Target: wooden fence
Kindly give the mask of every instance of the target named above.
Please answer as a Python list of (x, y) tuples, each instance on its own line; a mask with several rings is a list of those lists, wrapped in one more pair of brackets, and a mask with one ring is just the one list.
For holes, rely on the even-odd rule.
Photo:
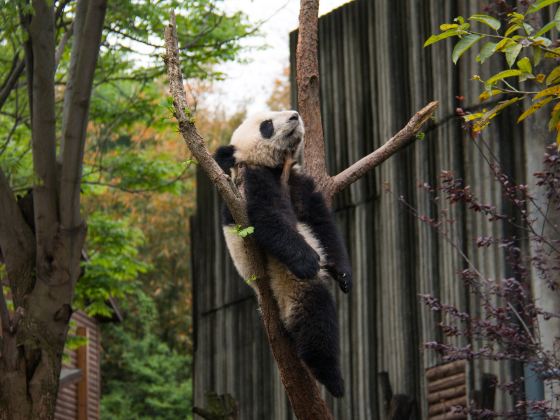
[[(425, 341), (445, 340), (437, 325), (442, 320), (422, 304), (418, 295), (428, 293), (471, 313), (479, 312), (479, 301), (467, 293), (456, 273), (466, 266), (453, 243), (468, 250), (468, 256), (491, 279), (507, 275), (503, 255), (497, 250), (479, 250), (473, 243), (478, 236), (513, 233), (507, 225), (489, 224), (458, 206), (449, 209), (449, 216), (457, 221), (450, 227), (451, 244), (419, 220), (400, 201), (401, 197), (421, 214), (436, 216), (438, 206), (419, 185), (424, 183), (437, 184), (441, 170), (451, 170), (465, 179), (482, 202), (496, 204), (500, 210), (508, 207), (479, 149), (498, 158), (507, 172), (520, 182), (538, 168), (547, 134), (539, 124), (517, 128), (511, 124), (512, 118), (497, 121), (487, 134), (475, 143), (464, 135), (454, 109), (478, 103), (478, 85), (468, 79), (474, 73), (484, 74), (492, 69), (480, 70), (469, 56), (458, 67), (451, 64), (452, 41), (424, 49), (423, 41), (443, 23), (458, 15), (467, 16), (481, 10), (482, 2), (470, 1), (356, 0), (321, 18), (319, 28), (322, 106), (328, 166), (333, 175), (384, 143), (420, 108), (433, 99), (441, 101), (436, 122), (416, 144), (394, 157), (337, 196), (333, 207), (351, 253), (354, 273), (354, 288), (349, 296), (334, 290), (341, 328), (342, 367), (348, 394), (338, 402), (327, 397), (337, 419), (383, 419), (383, 403), (378, 379), (380, 372), (387, 372), (394, 392), (412, 397), (417, 403), (417, 418), (428, 418), (426, 370), (442, 362), (435, 353), (424, 349)], [(192, 220), (195, 345), (194, 392), (195, 405), (204, 406), (205, 391), (231, 394), (238, 401), (241, 419), (288, 419), (293, 418), (267, 345), (253, 293), (235, 273), (222, 238), (216, 193), (203, 175), (199, 174), (197, 194), (197, 215)], [(520, 375), (518, 367), (488, 362), (468, 364), (467, 390), (477, 390), (486, 374), (505, 378)], [(512, 404), (499, 393), (495, 399), (498, 410)], [(296, 33), (291, 34), (292, 62), (294, 57)], [(456, 96), (465, 96), (461, 103)]]

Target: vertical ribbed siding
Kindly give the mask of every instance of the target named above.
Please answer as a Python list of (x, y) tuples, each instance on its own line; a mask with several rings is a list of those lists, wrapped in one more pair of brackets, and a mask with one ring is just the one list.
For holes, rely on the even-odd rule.
[[(423, 41), (443, 23), (460, 14), (466, 16), (480, 10), (482, 3), (472, 0), (458, 3), (435, 0), (357, 0), (319, 19), (322, 112), (329, 172), (333, 175), (376, 148), (397, 132), (416, 110), (435, 99), (440, 101), (436, 126), (427, 132), (425, 139), (390, 159), (336, 197), (333, 208), (351, 253), (355, 279), (353, 292), (348, 296), (335, 291), (341, 331), (342, 366), (347, 388), (346, 397), (337, 401), (327, 397), (336, 419), (376, 419), (381, 415), (377, 381), (378, 372), (388, 371), (394, 392), (412, 395), (418, 400), (422, 419), (427, 415), (425, 369), (442, 362), (433, 352), (423, 350), (423, 342), (438, 340), (463, 344), (467, 342), (442, 337), (437, 326), (441, 319), (422, 305), (417, 295), (429, 293), (472, 313), (479, 311), (479, 302), (467, 293), (456, 273), (466, 266), (454, 245), (441, 238), (434, 230), (414, 218), (398, 200), (401, 196), (421, 213), (435, 217), (437, 209), (431, 197), (417, 185), (425, 182), (436, 185), (442, 170), (453, 170), (457, 176), (463, 177), (481, 200), (503, 206), (500, 188), (471, 140), (466, 139), (454, 114), (457, 107), (478, 103), (478, 86), (469, 80), (471, 75), (482, 71), (468, 56), (456, 67), (450, 61), (453, 42), (449, 41), (424, 49)], [(268, 348), (252, 292), (234, 272), (221, 236), (216, 194), (206, 177), (199, 173), (196, 217), (192, 221), (193, 273), (195, 312), (195, 405), (203, 405), (205, 390), (231, 394), (238, 400), (242, 419), (288, 419), (292, 416)], [(457, 220), (448, 233), (453, 243), (467, 250), (468, 257), (482, 268), (485, 275), (495, 279), (505, 275), (503, 254), (478, 249), (472, 244), (477, 235), (502, 234), (504, 226), (483, 221), (459, 206), (449, 208), (449, 216)], [(522, 132), (498, 119), (479, 142), (486, 142), (516, 179), (522, 180), (526, 171)], [(471, 385), (478, 388), (481, 373), (489, 371), (505, 379), (511, 370), (508, 366), (485, 362), (469, 367)], [(292, 79), (294, 87), (296, 32), (290, 36)], [(511, 403), (498, 395), (497, 409)], [(465, 95), (465, 101), (459, 104), (454, 96)], [(297, 103), (292, 88), (292, 103)]]

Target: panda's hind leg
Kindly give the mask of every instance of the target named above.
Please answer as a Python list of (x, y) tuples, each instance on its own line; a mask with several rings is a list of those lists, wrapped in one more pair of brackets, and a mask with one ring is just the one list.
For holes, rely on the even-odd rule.
[(334, 397), (342, 397), (344, 393), (344, 382), (341, 375), (340, 366), (339, 332), (335, 306), (332, 296), (326, 286), (320, 282), (312, 282), (307, 285), (294, 303), (289, 319), (286, 325), (288, 331), (295, 345), (299, 357), (304, 361), (318, 381), (322, 383)]

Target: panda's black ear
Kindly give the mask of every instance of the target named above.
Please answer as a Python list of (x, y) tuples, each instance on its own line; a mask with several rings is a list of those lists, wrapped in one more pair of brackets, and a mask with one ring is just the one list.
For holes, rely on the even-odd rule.
[(226, 174), (230, 175), (230, 170), (235, 164), (235, 156), (234, 158), (235, 147), (231, 145), (226, 146), (222, 146), (217, 149), (214, 155), (214, 158), (218, 164)]

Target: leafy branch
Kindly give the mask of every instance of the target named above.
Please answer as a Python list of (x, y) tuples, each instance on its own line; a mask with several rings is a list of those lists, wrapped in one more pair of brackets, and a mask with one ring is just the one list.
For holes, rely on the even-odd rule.
[[(556, 11), (552, 20), (539, 27), (532, 26), (528, 21), (529, 16), (560, 1), (560, 0), (538, 0), (523, 13), (515, 12), (508, 13), (505, 25), (495, 17), (484, 14), (474, 14), (466, 19), (460, 15), (451, 22), (440, 25), (441, 33), (430, 36), (425, 43), (425, 47), (455, 36), (458, 40), (452, 52), (452, 60), (455, 64), (467, 51), (483, 40), (487, 40), (479, 49), (476, 59), (478, 63), (482, 64), (495, 55), (503, 55), (508, 67), (484, 80), (478, 75), (473, 75), (473, 79), (478, 81), (484, 86), (479, 98), (482, 102), (494, 96), (505, 94), (512, 97), (499, 102), (490, 109), (475, 113), (463, 115), (463, 119), (470, 125), (471, 133), (475, 136), (484, 130), (497, 115), (510, 106), (525, 99), (531, 100), (531, 104), (518, 116), (517, 123), (521, 122), (547, 105), (552, 104), (548, 126), (550, 131), (556, 131), (556, 142), (560, 148), (560, 64), (548, 71), (545, 64), (560, 58), (560, 47), (555, 47), (552, 40), (554, 36), (553, 31), (560, 31), (560, 6)], [(536, 85), (536, 89), (524, 89), (515, 85), (512, 80), (520, 84), (531, 80)], [(487, 31), (474, 30), (471, 23), (477, 23)]]

